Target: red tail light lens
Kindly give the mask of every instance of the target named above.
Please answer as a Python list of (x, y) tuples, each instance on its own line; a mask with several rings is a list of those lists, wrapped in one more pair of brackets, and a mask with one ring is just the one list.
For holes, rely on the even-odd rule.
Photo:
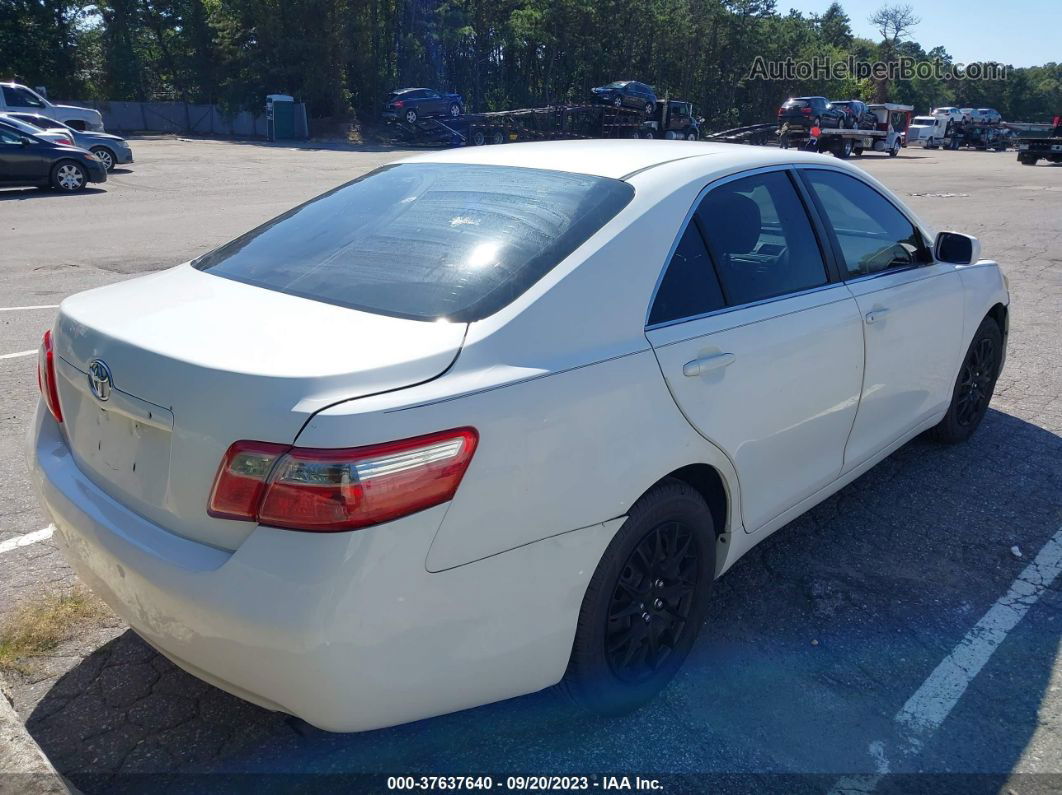
[(804, 107), (802, 110), (802, 114), (811, 116), (812, 109), (809, 107)]
[(208, 509), (212, 516), (253, 521), (269, 526), (308, 531), (344, 531), (381, 523), (452, 500), (475, 450), (479, 436), (473, 428), (462, 428), (384, 444), (342, 449), (309, 449), (255, 442), (237, 442), (227, 451), (216, 478)]
[(400, 108), (404, 107), (404, 101), (400, 100), (399, 100), (392, 102), (392, 107), (400, 109)]
[(55, 371), (54, 356), (51, 331), (47, 330), (44, 334), (38, 357), (38, 383), (40, 391), (47, 407), (56, 421), (62, 424), (63, 420), (59, 399)]

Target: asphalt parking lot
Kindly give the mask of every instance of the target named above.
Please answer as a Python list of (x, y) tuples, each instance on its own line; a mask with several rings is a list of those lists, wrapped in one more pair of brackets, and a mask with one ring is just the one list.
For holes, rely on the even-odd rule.
[[(905, 150), (897, 159), (868, 155), (857, 162), (908, 201), (930, 224), (980, 236), (985, 257), (1000, 260), (1011, 283), (1011, 329), (1007, 363), (986, 421), (968, 444), (946, 448), (920, 438), (756, 548), (716, 585), (711, 616), (690, 659), (662, 698), (634, 715), (610, 721), (578, 715), (553, 691), (404, 726), (357, 735), (328, 735), (292, 718), (261, 710), (191, 678), (157, 655), (114, 618), (104, 615), (22, 673), (7, 674), (14, 705), (56, 767), (86, 793), (134, 790), (168, 781), (176, 791), (229, 786), (233, 780), (204, 773), (451, 774), (505, 773), (667, 776), (675, 789), (825, 791), (1062, 792), (1062, 578), (1037, 577), (1034, 560), (1047, 561), (1062, 535), (1062, 166), (1019, 166), (1013, 153)], [(21, 606), (73, 585), (75, 579), (52, 545), (25, 471), (24, 440), (37, 396), (33, 354), (61, 299), (77, 291), (183, 262), (300, 202), (403, 154), (394, 149), (334, 150), (164, 139), (133, 141), (137, 164), (119, 171), (100, 189), (69, 197), (33, 190), (0, 191), (0, 532), (0, 621)], [(918, 726), (907, 719), (911, 702), (929, 704)]]

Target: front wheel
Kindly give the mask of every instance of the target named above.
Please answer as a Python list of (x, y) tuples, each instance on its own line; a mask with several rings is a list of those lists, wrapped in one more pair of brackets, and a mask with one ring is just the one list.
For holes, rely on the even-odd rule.
[(945, 443), (956, 443), (967, 440), (981, 423), (993, 394), (1003, 353), (1003, 340), (1002, 333), (995, 320), (989, 317), (982, 321), (969, 347), (954, 386), (952, 400), (944, 417), (930, 432), (931, 437)]
[(889, 157), (894, 157), (898, 156), (900, 149), (898, 142), (890, 149), (888, 153)]
[(622, 107), (623, 103), (623, 100), (621, 96), (615, 96), (612, 101), (613, 107), (618, 108)]
[(70, 193), (76, 192), (83, 189), (88, 181), (84, 168), (74, 161), (65, 160), (59, 163), (53, 168), (51, 179), (52, 186), (57, 190)]
[(102, 146), (92, 147), (91, 151), (97, 157), (108, 172), (113, 171), (116, 165), (116, 159), (113, 153), (107, 148)]
[(592, 711), (608, 715), (625, 714), (647, 703), (669, 682), (687, 656), (704, 621), (715, 564), (715, 537), (711, 513), (703, 497), (686, 483), (669, 479), (654, 487), (631, 507), (628, 517), (607, 548), (586, 590), (564, 686), (576, 701)]
[(449, 113), (452, 118), (457, 118), (462, 115), (462, 110), (461, 105), (455, 102), (449, 106)]
[(654, 107), (653, 103), (646, 102), (644, 106), (644, 112), (646, 116), (652, 116), (654, 111)]
[(696, 132), (690, 131), (686, 133), (686, 141), (694, 141), (698, 140), (698, 136), (697, 136)]
[(845, 159), (849, 158), (851, 156), (853, 149), (853, 143), (851, 139), (845, 139), (842, 143), (840, 147), (835, 153), (838, 158)]

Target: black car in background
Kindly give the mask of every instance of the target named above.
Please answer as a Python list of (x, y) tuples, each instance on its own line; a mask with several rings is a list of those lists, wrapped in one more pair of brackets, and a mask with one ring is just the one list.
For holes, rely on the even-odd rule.
[(830, 107), (843, 110), (849, 115), (843, 126), (853, 129), (876, 129), (877, 117), (868, 110), (866, 103), (858, 100), (848, 100), (838, 101), (830, 101)]
[(405, 88), (392, 91), (386, 99), (383, 114), (384, 120), (404, 120), (411, 125), (421, 118), (444, 116), (452, 118), (460, 117), (464, 110), (463, 96), (455, 93), (443, 93), (427, 88)]
[(646, 84), (636, 81), (615, 81), (604, 86), (591, 88), (595, 101), (607, 103), (615, 107), (628, 107), (640, 109), (647, 115), (652, 115), (656, 107), (657, 98), (652, 88)]
[(818, 127), (823, 128), (841, 128), (847, 126), (848, 112), (839, 108), (834, 108), (825, 97), (817, 96), (810, 97), (797, 97), (788, 99), (778, 110), (778, 123), (780, 127), (786, 123), (791, 127), (798, 125), (808, 128)]
[(106, 182), (107, 170), (101, 161), (91, 152), (69, 145), (48, 141), (25, 133), (9, 124), (0, 121), (0, 188), (26, 186), (51, 187), (63, 192), (75, 192), (81, 190), (90, 182)]

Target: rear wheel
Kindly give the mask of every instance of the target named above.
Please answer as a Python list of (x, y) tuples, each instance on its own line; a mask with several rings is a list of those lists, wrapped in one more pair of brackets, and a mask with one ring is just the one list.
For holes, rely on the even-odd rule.
[(407, 123), (412, 124), (416, 123), (418, 118), (418, 114), (415, 109), (409, 108), (405, 113), (405, 119)]
[(460, 116), (462, 112), (462, 109), (459, 103), (454, 102), (449, 107), (449, 113), (452, 118), (456, 118)]
[(486, 144), (486, 136), (482, 130), (474, 130), (471, 135), (471, 143), (476, 146), (482, 146)]
[(622, 97), (617, 95), (613, 98), (612, 103), (613, 107), (618, 108), (622, 107), (623, 103)]
[(889, 157), (895, 157), (899, 154), (900, 146), (898, 142), (888, 151)]
[(686, 135), (686, 141), (696, 141), (698, 137), (696, 132), (692, 131), (688, 131)]
[(652, 129), (647, 129), (642, 131), (641, 137), (645, 139), (655, 139), (656, 135)]
[(1029, 157), (1020, 157), (1018, 161), (1024, 165), (1035, 166), (1037, 162), (1037, 158)]
[(654, 103), (646, 102), (644, 106), (644, 111), (646, 116), (652, 116), (654, 109)]
[(853, 143), (851, 139), (845, 139), (841, 144), (840, 148), (835, 151), (836, 156), (842, 159), (846, 159), (851, 156), (853, 149)]
[(677, 139), (678, 135), (675, 131), (671, 130), (667, 130), (664, 135), (665, 139), (669, 140), (673, 140)]
[(491, 143), (495, 145), (499, 145), (505, 143), (505, 136), (501, 130), (493, 130), (491, 137)]
[(940, 442), (953, 443), (965, 441), (976, 429), (984, 417), (993, 394), (1001, 363), (1003, 338), (1000, 328), (992, 318), (985, 318), (976, 332), (965, 357), (954, 387), (952, 401), (942, 421), (929, 432), (931, 436)]
[(624, 714), (651, 700), (669, 682), (688, 654), (704, 621), (715, 564), (715, 539), (711, 513), (702, 496), (687, 484), (668, 479), (649, 491), (631, 507), (628, 517), (606, 550), (590, 582), (581, 607), (576, 636), (565, 681), (568, 692), (582, 705), (601, 714)]
[(73, 161), (65, 160), (60, 162), (52, 169), (51, 182), (52, 186), (57, 190), (70, 193), (82, 190), (87, 182), (87, 176), (83, 166)]
[(852, 153), (856, 156), (862, 156), (864, 151), (863, 147), (859, 146), (855, 146)]

